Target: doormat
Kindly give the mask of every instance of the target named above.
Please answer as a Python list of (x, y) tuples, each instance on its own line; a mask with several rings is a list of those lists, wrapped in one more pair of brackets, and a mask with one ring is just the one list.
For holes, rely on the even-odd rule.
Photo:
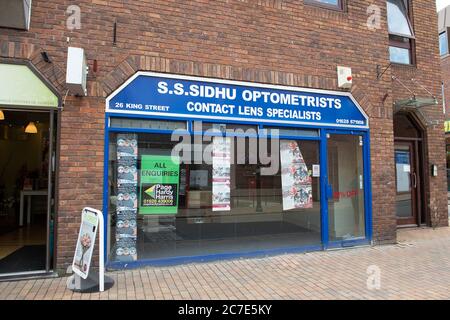
[(46, 246), (44, 245), (29, 245), (21, 248), (12, 253), (4, 258), (0, 260), (0, 273), (11, 273), (33, 271), (45, 270)]

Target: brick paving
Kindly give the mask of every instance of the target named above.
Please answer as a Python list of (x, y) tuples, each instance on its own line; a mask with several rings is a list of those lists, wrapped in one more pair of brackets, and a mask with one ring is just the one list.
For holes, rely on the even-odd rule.
[[(67, 278), (61, 278), (0, 282), (0, 299), (66, 299), (87, 300), (110, 299), (275, 299), (450, 299), (450, 228), (399, 230), (398, 244), (301, 254), (289, 254), (263, 258), (241, 259), (165, 267), (156, 267), (107, 273), (116, 281), (114, 287), (106, 292), (85, 294), (74, 293), (65, 288)], [(381, 272), (380, 290), (367, 289), (367, 267), (376, 265)]]

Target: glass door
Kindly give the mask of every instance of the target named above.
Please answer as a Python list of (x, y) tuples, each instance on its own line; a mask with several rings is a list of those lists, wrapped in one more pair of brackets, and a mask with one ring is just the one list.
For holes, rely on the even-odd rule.
[(410, 142), (395, 142), (396, 184), (396, 207), (397, 225), (417, 225), (417, 210), (416, 191), (418, 186), (419, 180), (415, 164), (415, 158), (414, 156), (415, 152), (414, 143)]
[(350, 134), (329, 134), (327, 139), (328, 157), (328, 184), (327, 188), (328, 200), (328, 227), (329, 241), (338, 241), (360, 239), (366, 237), (365, 224), (365, 201), (364, 178), (363, 136)]

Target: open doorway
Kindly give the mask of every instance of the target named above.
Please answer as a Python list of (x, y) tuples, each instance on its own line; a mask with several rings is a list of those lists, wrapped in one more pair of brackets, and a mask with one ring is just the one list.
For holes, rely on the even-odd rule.
[(2, 116), (0, 122), (0, 275), (40, 271), (48, 271), (52, 258), (52, 200), (53, 175), (52, 170), (53, 155), (54, 127), (53, 123), (54, 119), (53, 111), (24, 111), (16, 109), (2, 110)]
[(426, 218), (424, 205), (425, 201), (424, 185), (423, 154), (423, 131), (413, 114), (400, 112), (394, 115), (395, 157), (396, 187), (396, 210), (397, 224), (399, 227), (418, 226), (426, 223)]

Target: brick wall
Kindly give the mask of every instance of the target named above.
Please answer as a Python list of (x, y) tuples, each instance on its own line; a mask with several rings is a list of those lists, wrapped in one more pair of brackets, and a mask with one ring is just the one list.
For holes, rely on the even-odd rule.
[[(413, 7), (414, 17), (413, 22), (416, 39), (416, 67), (398, 66), (393, 68), (392, 72), (402, 83), (415, 92), (417, 96), (430, 97), (428, 91), (440, 100), (437, 106), (422, 107), (423, 114), (421, 121), (425, 127), (425, 179), (428, 183), (424, 186), (428, 200), (426, 204), (431, 225), (436, 226), (443, 226), (448, 225), (447, 190), (446, 159), (445, 145), (444, 120), (445, 116), (442, 108), (440, 55), (439, 57), (437, 13), (435, 14), (435, 1), (413, 1)], [(412, 96), (397, 81), (393, 81), (393, 93), (394, 99), (400, 99)], [(438, 177), (431, 177), (431, 164), (438, 165)], [(419, 85), (414, 82), (421, 84), (426, 90)]]
[(446, 119), (450, 119), (450, 66), (450, 55), (447, 55), (441, 58), (441, 73), (442, 79), (444, 86), (445, 104), (446, 106)]
[[(446, 111), (445, 112), (445, 118), (447, 121), (450, 120), (450, 55), (447, 55), (441, 58), (441, 73), (442, 81), (444, 86), (445, 106)], [(446, 135), (446, 144), (450, 144), (450, 135), (448, 132)]]
[[(71, 261), (80, 210), (85, 205), (102, 207), (104, 98), (137, 70), (148, 70), (317, 88), (338, 90), (336, 80), (336, 65), (351, 66), (354, 74), (353, 94), (370, 117), (373, 194), (373, 215), (374, 237), (377, 242), (395, 242), (396, 226), (394, 207), (395, 183), (394, 178), (392, 106), (393, 99), (405, 93), (391, 79), (391, 75), (411, 72), (438, 96), (439, 76), (438, 44), (434, 2), (427, 0), (414, 0), (414, 9), (418, 62), (417, 69), (390, 68), (379, 81), (376, 75), (377, 64), (386, 68), (389, 63), (385, 0), (363, 1), (349, 0), (345, 13), (306, 5), (300, 0), (257, 1), (253, 0), (140, 1), (96, 0), (76, 1), (81, 8), (81, 30), (70, 31), (66, 27), (66, 8), (75, 2), (60, 0), (50, 1), (34, 0), (31, 28), (29, 32), (0, 29), (0, 48), (2, 56), (10, 56), (9, 47), (23, 44), (47, 51), (53, 61), (52, 65), (64, 70), (67, 44), (84, 47), (91, 67), (94, 59), (98, 61), (99, 71), (89, 73), (89, 98), (68, 97), (61, 118), (61, 146), (57, 250), (58, 254), (57, 262), (58, 268), (63, 268)], [(441, 167), (444, 163), (442, 123), (427, 128), (427, 136), (430, 146), (426, 156)], [(440, 218), (440, 224), (444, 225), (443, 170), (442, 175), (431, 180), (430, 207)], [(382, 8), (381, 29), (371, 31), (367, 26), (367, 8), (372, 3)], [(435, 110), (430, 110), (431, 117), (441, 122), (443, 117)], [(117, 42), (113, 44), (113, 23), (117, 21)], [(60, 88), (61, 96), (66, 91)]]

